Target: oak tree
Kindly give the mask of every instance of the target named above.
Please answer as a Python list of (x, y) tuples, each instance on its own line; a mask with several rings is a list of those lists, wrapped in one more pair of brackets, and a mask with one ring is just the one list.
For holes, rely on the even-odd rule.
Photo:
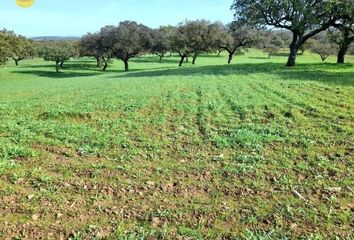
[(301, 46), (310, 38), (330, 27), (337, 19), (336, 12), (338, 2), (329, 0), (294, 0), (290, 1), (286, 0), (235, 0), (231, 8), (235, 11), (235, 18), (242, 21), (262, 27), (271, 26), (282, 29), (288, 30), (292, 32), (292, 40), (289, 47), (290, 51), (289, 57), (286, 66), (295, 66), (297, 54)]
[(257, 33), (256, 29), (248, 24), (244, 24), (240, 22), (233, 22), (226, 26), (225, 26), (223, 31), (219, 37), (218, 44), (218, 48), (223, 49), (228, 52), (228, 64), (231, 64), (234, 55), (239, 52), (243, 49), (250, 47), (258, 42), (259, 38), (259, 34)]

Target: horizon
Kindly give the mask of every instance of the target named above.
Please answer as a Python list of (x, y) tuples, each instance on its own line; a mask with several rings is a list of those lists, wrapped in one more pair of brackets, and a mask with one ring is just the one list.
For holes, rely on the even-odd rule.
[(162, 25), (175, 25), (186, 20), (206, 19), (212, 21), (219, 21), (225, 24), (233, 20), (233, 14), (230, 8), (233, 0), (193, 0), (193, 2), (186, 0), (181, 0), (178, 2), (174, 0), (121, 0), (117, 1), (111, 0), (107, 0), (104, 4), (91, 0), (87, 1), (83, 0), (77, 0), (74, 3), (68, 0), (62, 0), (59, 5), (53, 1), (37, 0), (30, 8), (22, 8), (16, 5), (16, 0), (0, 0), (0, 29), (4, 28), (15, 31), (16, 33), (30, 38), (47, 36), (60, 37), (80, 37), (89, 32), (95, 32), (107, 25), (116, 25), (122, 21), (129, 20), (144, 24), (152, 28), (156, 28)]

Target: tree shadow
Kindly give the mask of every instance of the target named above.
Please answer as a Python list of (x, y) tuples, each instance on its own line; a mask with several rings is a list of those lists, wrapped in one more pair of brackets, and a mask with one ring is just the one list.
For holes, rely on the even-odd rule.
[(85, 77), (89, 77), (94, 76), (101, 75), (104, 73), (102, 72), (78, 72), (66, 71), (55, 72), (55, 70), (51, 71), (31, 70), (19, 71), (21, 70), (17, 71), (13, 71), (13, 73), (31, 75), (35, 75), (39, 77), (54, 78), (60, 79), (65, 78), (70, 78)]
[[(96, 64), (88, 62), (80, 61), (77, 62), (65, 62), (62, 68), (60, 69), (67, 70), (90, 70), (94, 71), (96, 70), (100, 70), (100, 68), (96, 67)], [(49, 70), (50, 69), (54, 69), (55, 71), (55, 65), (42, 64), (40, 65), (34, 65), (28, 66), (28, 68), (35, 69), (44, 69), (44, 68)]]
[[(176, 68), (171, 68), (160, 70), (154, 70), (148, 69), (144, 71), (128, 72), (121, 76), (128, 77), (150, 77), (173, 76), (189, 76), (214, 75), (229, 76), (233, 75), (246, 76), (252, 74), (264, 73), (277, 75), (282, 79), (296, 81), (296, 80), (307, 81), (315, 81), (330, 84), (334, 84), (348, 86), (354, 86), (354, 71), (347, 71), (348, 69), (352, 69), (353, 65), (349, 64), (341, 65), (326, 63), (304, 64), (300, 64), (292, 68), (285, 67), (284, 63), (253, 63), (251, 64), (245, 63), (240, 64), (220, 65), (198, 66), (192, 66)], [(341, 69), (345, 71), (337, 71)]]
[[(272, 54), (272, 56), (283, 57), (284, 57), (288, 58), (289, 54), (289, 52), (280, 52)], [(299, 54), (298, 56), (300, 56)]]
[(179, 61), (178, 58), (166, 56), (160, 61), (159, 58), (159, 56), (146, 56), (148, 57), (138, 58), (134, 58), (130, 59), (130, 62), (137, 63), (152, 63), (156, 64), (160, 63), (162, 64), (171, 63), (178, 64)]
[[(270, 58), (268, 57), (247, 57), (250, 59), (263, 60), (270, 60)], [(274, 55), (273, 54), (273, 56), (274, 56)]]

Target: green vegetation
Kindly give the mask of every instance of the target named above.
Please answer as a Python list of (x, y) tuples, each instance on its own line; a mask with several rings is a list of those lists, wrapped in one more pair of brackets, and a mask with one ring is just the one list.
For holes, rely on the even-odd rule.
[[(130, 59), (130, 72), (124, 72), (122, 61), (116, 61), (104, 72), (98, 70), (96, 59), (83, 58), (67, 62), (60, 73), (53, 72), (53, 64), (40, 60), (23, 60), (20, 66), (8, 65), (0, 70), (0, 224), (0, 236), (17, 239), (53, 238), (92, 239), (290, 239), (298, 238), (309, 239), (351, 238), (353, 234), (353, 197), (354, 67), (350, 64), (337, 65), (335, 57), (329, 57), (326, 63), (320, 63), (318, 57), (307, 52), (298, 58), (298, 67), (284, 68), (287, 54), (277, 53), (268, 58), (268, 53), (253, 50), (236, 57), (233, 65), (225, 65), (228, 56), (199, 55), (197, 66), (187, 62), (185, 67), (177, 68), (179, 56), (165, 57), (160, 63), (158, 55)], [(353, 62), (354, 58), (348, 55), (347, 60)]]

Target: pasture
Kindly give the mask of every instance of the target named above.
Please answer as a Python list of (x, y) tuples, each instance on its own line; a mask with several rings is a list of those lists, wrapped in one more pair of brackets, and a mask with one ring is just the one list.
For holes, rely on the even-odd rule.
[[(353, 237), (354, 165), (354, 68), (352, 64), (336, 65), (334, 56), (325, 63), (320, 63), (319, 57), (308, 53), (298, 57), (298, 65), (291, 69), (283, 67), (287, 56), (268, 57), (255, 49), (242, 56), (237, 56), (231, 65), (226, 64), (227, 56), (202, 55), (194, 67), (189, 63), (177, 69), (178, 57), (171, 56), (159, 62), (157, 56), (143, 56), (130, 61), (130, 72), (124, 72), (120, 60), (111, 64), (105, 73), (95, 68), (95, 61), (86, 57), (65, 63), (62, 72), (56, 74), (53, 63), (40, 60), (25, 60), (17, 67), (11, 62), (0, 70), (0, 189), (0, 236), (17, 239), (67, 239), (278, 239), (283, 238), (324, 239)], [(349, 56), (348, 60), (354, 63), (354, 58)]]

